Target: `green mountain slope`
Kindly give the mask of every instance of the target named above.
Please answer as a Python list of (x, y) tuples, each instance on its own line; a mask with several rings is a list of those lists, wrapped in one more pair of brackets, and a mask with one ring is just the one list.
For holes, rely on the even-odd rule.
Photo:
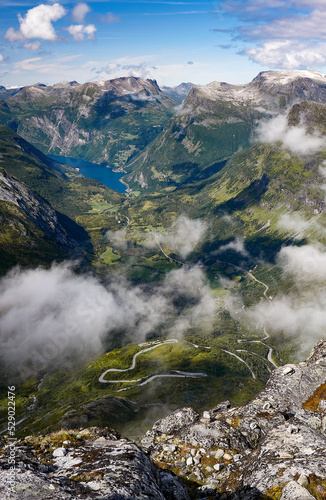
[[(26, 87), (6, 101), (11, 113), (12, 127), (23, 137), (45, 153), (75, 157), (96, 162), (104, 162), (121, 169), (128, 159), (140, 151), (160, 133), (167, 120), (172, 116), (176, 103), (159, 89), (155, 81), (129, 77), (103, 82), (97, 82), (80, 85), (75, 82), (55, 85), (51, 87), (39, 86)], [(8, 115), (3, 114), (3, 124), (8, 124)]]
[(224, 160), (230, 157), (236, 152), (250, 145), (251, 138), (259, 120), (265, 119), (285, 110), (297, 102), (309, 100), (326, 103), (326, 91), (324, 78), (318, 73), (307, 71), (263, 72), (250, 83), (245, 85), (230, 85), (226, 83), (216, 82), (200, 87), (193, 86), (181, 108), (166, 126), (163, 132), (148, 146), (144, 152), (128, 162), (126, 168), (128, 175), (124, 178), (134, 190), (142, 189), (151, 190), (171, 185), (178, 185), (206, 178), (221, 169)]
[[(219, 172), (206, 179), (177, 187), (169, 187), (156, 192), (131, 198), (131, 205), (127, 214), (131, 222), (130, 227), (144, 227), (145, 221), (151, 221), (152, 228), (169, 227), (178, 215), (186, 215), (193, 220), (199, 218), (207, 223), (208, 229), (203, 240), (189, 257), (188, 261), (205, 262), (205, 268), (213, 284), (217, 275), (222, 275), (237, 280), (242, 279), (248, 304), (258, 299), (255, 293), (250, 299), (250, 294), (256, 286), (253, 282), (248, 288), (247, 270), (258, 263), (258, 273), (265, 273), (268, 268), (273, 268), (270, 278), (273, 282), (273, 293), (279, 293), (285, 285), (288, 289), (292, 286), (289, 278), (283, 283), (280, 269), (275, 264), (275, 257), (283, 245), (298, 244), (313, 242), (326, 243), (326, 233), (325, 196), (324, 192), (325, 176), (322, 166), (326, 159), (326, 148), (321, 147), (307, 155), (296, 154), (279, 143), (267, 144), (257, 143), (233, 155)], [(326, 120), (326, 105), (313, 102), (305, 102), (292, 107), (288, 117), (288, 125), (290, 132), (292, 126), (304, 121), (313, 138), (319, 137), (321, 144), (325, 143)], [(172, 247), (166, 244), (163, 251), (172, 260), (181, 258), (176, 256)], [(219, 251), (226, 245), (231, 245), (227, 249)], [(242, 242), (240, 246), (235, 245), (235, 241)]]
[[(303, 295), (315, 284), (299, 283), (284, 271), (276, 257), (282, 247), (317, 242), (326, 244), (325, 188), (326, 166), (326, 109), (323, 85), (283, 75), (283, 81), (274, 79), (275, 74), (260, 77), (245, 91), (259, 97), (248, 111), (233, 99), (241, 89), (226, 89), (229, 94), (233, 93), (232, 117), (243, 111), (243, 122), (232, 122), (222, 104), (218, 116), (223, 116), (226, 138), (228, 126), (241, 125), (256, 113), (266, 116), (299, 99), (288, 112), (284, 132), (279, 141), (261, 142), (240, 148), (227, 159), (218, 156), (220, 149), (198, 151), (198, 165), (182, 172), (170, 164), (172, 182), (152, 166), (149, 187), (153, 191), (140, 193), (138, 197), (121, 195), (49, 160), (9, 129), (1, 129), (0, 153), (7, 170), (50, 201), (61, 217), (67, 232), (80, 231), (92, 244), (88, 255), (98, 273), (115, 272), (121, 282), (126, 277), (144, 288), (150, 296), (168, 272), (182, 267), (186, 274), (197, 264), (209, 280), (208, 293), (217, 304), (212, 328), (190, 324), (185, 330), (184, 342), (146, 353), (129, 373), (118, 372), (119, 383), (100, 383), (99, 376), (108, 369), (128, 370), (135, 354), (142, 349), (142, 344), (124, 346), (119, 330), (105, 340), (108, 353), (76, 367), (73, 362), (67, 370), (64, 364), (46, 375), (44, 382), (32, 378), (18, 390), (17, 405), (24, 420), (25, 433), (41, 429), (51, 429), (65, 425), (117, 425), (130, 430), (136, 421), (138, 427), (149, 425), (160, 414), (180, 406), (180, 398), (186, 406), (196, 400), (200, 410), (230, 396), (234, 402), (241, 403), (258, 390), (275, 364), (291, 362), (295, 359), (296, 340), (286, 338), (283, 331), (276, 336), (269, 336), (259, 322), (249, 327), (237, 318), (254, 304), (272, 305), (272, 298)], [(184, 258), (172, 243), (176, 230), (173, 224), (179, 215), (200, 220), (199, 225), (205, 225), (206, 231)], [(147, 376), (166, 375), (166, 370), (199, 371), (208, 375), (199, 381), (185, 378), (177, 381), (155, 379), (152, 386), (127, 386)], [(161, 327), (149, 332), (146, 341), (174, 335), (174, 315), (170, 315)], [(311, 148), (304, 151), (297, 140), (297, 147), (280, 142), (302, 127), (306, 135), (299, 136), (302, 143), (313, 140)], [(1, 421), (5, 426), (7, 389), (4, 385), (1, 395)], [(234, 310), (239, 316), (232, 317), (223, 299), (240, 299)], [(176, 298), (179, 314), (187, 300), (186, 294)], [(182, 233), (184, 246), (194, 229)], [(300, 101), (307, 93), (314, 96), (315, 101)], [(162, 149), (168, 161), (169, 150), (167, 144)], [(214, 86), (214, 95), (226, 92)], [(211, 171), (208, 157), (217, 165)], [(146, 150), (149, 156), (156, 141)], [(256, 109), (258, 101), (266, 112)], [(211, 116), (217, 117), (216, 109), (212, 107)], [(221, 148), (229, 146), (221, 138)], [(196, 112), (203, 113), (199, 105)]]
[(4, 169), (0, 166), (0, 221), (1, 225), (0, 240), (0, 252), (1, 256), (0, 267), (0, 275), (15, 265), (29, 266), (49, 263), (56, 259), (60, 260), (68, 257), (75, 243), (69, 236), (58, 220), (58, 215), (46, 201), (36, 195), (23, 184), (7, 173)]
[[(4, 171), (3, 175), (12, 176), (33, 191), (33, 197), (38, 196), (47, 201), (56, 212), (56, 221), (53, 226), (62, 227), (76, 243), (76, 248), (69, 250), (71, 256), (78, 255), (83, 250), (90, 260), (96, 259), (106, 248), (106, 243), (103, 239), (103, 230), (119, 228), (115, 212), (125, 200), (126, 196), (113, 191), (94, 180), (85, 178), (72, 169), (50, 159), (10, 129), (0, 126), (0, 164)], [(10, 227), (13, 215), (12, 211), (8, 213), (8, 200), (5, 200), (7, 206), (1, 206), (6, 212), (3, 235), (3, 243), (9, 249), (12, 242), (10, 238)], [(20, 207), (25, 214), (20, 213), (19, 218), (31, 217)], [(37, 263), (31, 258), (30, 265)], [(52, 258), (47, 260), (53, 260), (57, 257), (56, 253)], [(107, 210), (105, 217), (101, 215)], [(24, 262), (28, 262), (28, 258), (24, 258)], [(17, 213), (17, 207), (12, 210)], [(40, 255), (43, 248), (39, 248)], [(9, 261), (15, 263), (14, 258)], [(32, 219), (29, 223), (35, 223)], [(20, 244), (17, 239), (18, 248)]]

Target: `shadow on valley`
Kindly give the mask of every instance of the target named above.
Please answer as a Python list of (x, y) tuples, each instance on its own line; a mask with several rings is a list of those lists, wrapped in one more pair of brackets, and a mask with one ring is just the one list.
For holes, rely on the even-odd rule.
[(262, 196), (267, 192), (269, 180), (267, 176), (264, 174), (260, 179), (253, 182), (245, 189), (240, 192), (237, 196), (223, 203), (216, 208), (215, 212), (218, 213), (222, 212), (231, 214), (235, 211), (244, 210), (250, 206), (254, 204), (258, 204)]

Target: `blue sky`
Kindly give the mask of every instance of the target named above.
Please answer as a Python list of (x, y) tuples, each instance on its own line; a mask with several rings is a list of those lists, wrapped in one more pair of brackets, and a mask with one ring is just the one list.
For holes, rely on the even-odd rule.
[(176, 85), (186, 80), (203, 85), (214, 80), (242, 83), (248, 82), (261, 71), (271, 69), (313, 69), (326, 72), (326, 0), (230, 0), (210, 2), (190, 0), (186, 1), (130, 0), (110, 1), (90, 0), (83, 2), (63, 0), (38, 2), (33, 0), (0, 0), (0, 84), (10, 86), (32, 84), (38, 82), (49, 84), (73, 80), (80, 82), (101, 80), (130, 75), (156, 79), (160, 85)]

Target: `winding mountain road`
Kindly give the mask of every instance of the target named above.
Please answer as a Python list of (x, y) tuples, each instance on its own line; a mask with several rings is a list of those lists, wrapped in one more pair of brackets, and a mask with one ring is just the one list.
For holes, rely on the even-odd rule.
[(270, 302), (272, 302), (272, 299), (266, 295), (269, 289), (268, 285), (267, 285), (263, 282), (259, 280), (253, 275), (251, 271), (248, 271), (247, 274), (249, 276), (256, 282), (260, 284), (265, 287), (265, 290), (263, 294), (266, 299)]
[[(98, 380), (102, 383), (110, 383), (129, 382), (133, 382), (133, 380), (127, 380), (128, 381), (122, 380), (108, 381), (104, 379), (105, 375), (110, 372), (125, 372), (130, 371), (134, 369), (136, 365), (136, 360), (139, 355), (143, 353), (148, 352), (162, 345), (169, 344), (177, 343), (180, 342), (176, 339), (169, 339), (165, 341), (154, 345), (135, 354), (133, 357), (131, 366), (129, 368), (123, 369), (111, 368), (102, 373)], [(143, 379), (138, 379), (140, 380), (134, 380), (136, 382)]]
[[(197, 373), (179, 372), (175, 371), (178, 373), (174, 374), (175, 373), (167, 374), (159, 374), (151, 376), (149, 378), (133, 387), (143, 386), (155, 379), (158, 378), (189, 378), (187, 377), (194, 378), (207, 377), (207, 374), (203, 373)], [(144, 379), (139, 379), (137, 380), (126, 380), (108, 381), (105, 382), (138, 382)], [(131, 388), (130, 385), (129, 387), (120, 389), (116, 392), (119, 392), (127, 390)]]
[(231, 352), (224, 349), (221, 349), (222, 351), (227, 353), (233, 356), (246, 365), (246, 366), (249, 370), (253, 379), (256, 379), (256, 377), (255, 375), (249, 366), (242, 358), (235, 354)]
[[(176, 339), (169, 339), (167, 340), (156, 344), (146, 349), (141, 350), (133, 356), (132, 362), (130, 367), (125, 369), (111, 368), (102, 373), (98, 380), (102, 383), (127, 383), (138, 384), (133, 387), (143, 386), (147, 384), (153, 380), (157, 378), (186, 378), (190, 377), (192, 378), (207, 377), (206, 373), (196, 373), (186, 372), (175, 370), (169, 374), (160, 374), (154, 375), (147, 377), (143, 377), (139, 379), (107, 380), (104, 378), (108, 372), (125, 372), (130, 371), (134, 369), (136, 365), (136, 360), (139, 355), (143, 353), (148, 352), (160, 346), (168, 344), (174, 344), (180, 342)], [(129, 385), (127, 388), (118, 389), (117, 393), (131, 388)]]
[(245, 352), (249, 354), (256, 355), (254, 356), (258, 357), (263, 360), (264, 364), (269, 372), (270, 374), (271, 372), (271, 370), (265, 361), (265, 358), (254, 352), (243, 349), (236, 349), (236, 352)]

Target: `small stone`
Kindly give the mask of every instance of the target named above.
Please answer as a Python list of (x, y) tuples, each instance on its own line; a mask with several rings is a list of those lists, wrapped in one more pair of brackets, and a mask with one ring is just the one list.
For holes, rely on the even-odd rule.
[(197, 450), (193, 448), (193, 450), (192, 448), (190, 452), (192, 456), (195, 456), (197, 454)]
[(269, 410), (268, 409), (272, 408), (272, 406), (270, 402), (266, 402), (263, 406), (264, 411), (265, 410)]
[(297, 481), (301, 486), (306, 486), (308, 485), (309, 481), (306, 475), (302, 474), (301, 474)]
[(217, 471), (219, 471), (223, 469), (223, 464), (216, 464), (212, 467)]
[(322, 418), (322, 432), (326, 432), (326, 416)]
[(197, 470), (194, 473), (198, 480), (202, 481), (205, 477), (201, 471)]
[(213, 495), (217, 492), (215, 492), (215, 488), (212, 489), (212, 485), (211, 484), (209, 485), (204, 485), (197, 488), (197, 492), (198, 492), (200, 496), (199, 498), (202, 498), (203, 496), (207, 497), (207, 495)]
[(250, 428), (253, 430), (257, 429), (258, 428), (259, 428), (258, 424), (255, 422), (251, 422), (250, 424)]
[(168, 444), (163, 446), (163, 450), (168, 452), (172, 452), (172, 453), (176, 451), (177, 448), (176, 445), (175, 445)]
[(206, 453), (206, 450), (204, 448), (200, 448), (199, 451), (199, 453), (204, 454)]
[(297, 433), (299, 432), (299, 428), (296, 426), (292, 424), (288, 426), (287, 431), (288, 433), (292, 434)]
[(282, 495), (280, 500), (295, 500), (293, 499), (302, 500), (313, 500), (315, 497), (310, 494), (308, 490), (294, 481), (290, 481), (289, 483), (285, 485), (282, 491)]
[(319, 401), (318, 410), (320, 410), (326, 412), (326, 401), (325, 399), (321, 399), (320, 403)]
[(55, 486), (51, 484), (49, 484), (48, 487), (50, 490), (55, 490)]
[(64, 441), (63, 442), (64, 445), (68, 445), (72, 442), (70, 440), (66, 440)]
[(193, 465), (193, 458), (191, 457), (189, 457), (186, 462), (186, 465), (189, 466)]
[(107, 442), (106, 438), (102, 436), (98, 438), (93, 442), (93, 446), (98, 447), (105, 446)]
[(90, 437), (90, 433), (89, 429), (84, 429), (80, 431), (81, 436), (84, 437)]
[(97, 491), (101, 490), (103, 485), (100, 482), (96, 481), (91, 481), (87, 483), (87, 486), (91, 488), (92, 490)]
[(234, 455), (233, 459), (235, 460), (233, 461), (237, 461), (236, 462), (241, 460), (242, 456), (241, 454), (237, 454), (235, 455)]
[(200, 421), (202, 423), (207, 424), (211, 422), (211, 419), (209, 418), (201, 418)]
[(325, 490), (324, 489), (321, 485), (319, 485), (315, 488), (321, 493), (324, 493)]
[(66, 455), (67, 454), (67, 450), (65, 448), (61, 447), (62, 448), (58, 448), (53, 451), (53, 457), (62, 457)]
[(210, 479), (208, 482), (207, 486), (210, 487), (215, 488), (219, 486), (219, 481), (216, 479)]
[(295, 370), (291, 365), (286, 365), (288, 366), (283, 367), (283, 371), (282, 374), (285, 375), (292, 374), (296, 371)]
[(207, 466), (206, 469), (207, 472), (210, 473), (214, 471), (213, 467), (209, 466)]
[(293, 458), (293, 454), (292, 454), (288, 452), (279, 452), (278, 455), (280, 458)]
[(194, 460), (195, 465), (198, 465), (201, 461), (201, 457), (200, 455), (196, 455), (193, 460)]
[(209, 419), (210, 421), (211, 417), (211, 416), (209, 412), (208, 411), (204, 411), (203, 414), (203, 418), (205, 419)]
[(223, 455), (223, 459), (227, 460), (229, 460), (227, 461), (232, 460), (233, 456), (228, 453), (226, 453)]
[(184, 463), (180, 461), (177, 461), (174, 463), (175, 467), (183, 467), (184, 465)]
[(222, 458), (224, 454), (224, 450), (222, 449), (218, 449), (215, 454), (215, 458), (219, 460), (220, 459)]

